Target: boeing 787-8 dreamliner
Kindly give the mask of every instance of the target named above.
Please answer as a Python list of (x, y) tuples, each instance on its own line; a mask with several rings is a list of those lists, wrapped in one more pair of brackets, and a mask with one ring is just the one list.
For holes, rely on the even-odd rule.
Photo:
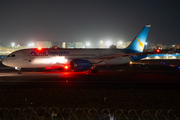
[(21, 73), (21, 68), (45, 68), (54, 66), (58, 67), (62, 67), (67, 66), (69, 67), (71, 71), (76, 71), (74, 72), (83, 71), (88, 71), (93, 73), (97, 73), (98, 71), (95, 66), (106, 65), (117, 65), (129, 63), (131, 61), (135, 61), (146, 57), (148, 55), (143, 53), (144, 46), (148, 35), (149, 30), (151, 25), (145, 25), (143, 28), (127, 48), (123, 49), (73, 49), (51, 48), (44, 48), (40, 49), (36, 48), (19, 50), (12, 53), (5, 58), (2, 63), (7, 66), (13, 67), (17, 70), (20, 75)]

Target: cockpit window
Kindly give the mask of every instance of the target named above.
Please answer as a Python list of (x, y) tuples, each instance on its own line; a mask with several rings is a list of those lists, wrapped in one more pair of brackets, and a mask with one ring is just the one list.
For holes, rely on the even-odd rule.
[(13, 54), (11, 54), (6, 57), (15, 57), (15, 55)]

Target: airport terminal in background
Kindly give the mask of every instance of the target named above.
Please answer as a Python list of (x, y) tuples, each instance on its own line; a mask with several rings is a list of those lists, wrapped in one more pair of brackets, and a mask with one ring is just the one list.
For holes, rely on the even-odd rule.
[[(116, 42), (112, 42), (109, 40), (103, 41), (105, 40), (102, 40), (98, 42), (97, 41), (96, 45), (88, 41), (82, 42), (65, 42), (47, 41), (35, 41), (33, 44), (33, 42), (23, 46), (19, 44), (13, 43), (7, 46), (0, 45), (0, 55), (7, 55), (11, 53), (12, 52), (22, 49), (32, 48), (36, 48), (40, 46), (40, 47), (45, 48), (51, 48), (55, 47), (62, 48), (81, 48), (109, 48), (109, 47), (113, 48), (122, 49), (127, 47), (131, 42), (132, 41), (123, 41), (121, 40)], [(159, 49), (164, 50), (166, 49), (174, 51), (180, 51), (180, 44), (165, 45), (163, 44), (150, 44), (146, 42), (144, 47), (144, 51), (151, 50)]]
[[(34, 43), (32, 43), (27, 46), (14, 45), (12, 46), (0, 46), (0, 61), (2, 61), (2, 59), (6, 58), (6, 56), (13, 52), (21, 49), (34, 48), (39, 47), (37, 46), (42, 46), (42, 48), (52, 48), (57, 46), (60, 48), (73, 48), (71, 49), (78, 48), (89, 48), (93, 49), (94, 48), (93, 45), (88, 42), (62, 42), (44, 41), (36, 41), (34, 45)], [(153, 45), (155, 44), (147, 45), (146, 43), (144, 50), (144, 52), (148, 52), (153, 51), (156, 49), (164, 50), (168, 51), (162, 54), (153, 54), (141, 60), (145, 60), (162, 59), (166, 60), (171, 59), (180, 59), (180, 45), (178, 44), (171, 45), (169, 46), (161, 44), (159, 44)], [(111, 45), (109, 49), (119, 49), (127, 47), (131, 42), (130, 41), (126, 42), (118, 41), (116, 45)], [(99, 47), (95, 47), (100, 49), (104, 48), (108, 48), (105, 42), (101, 41), (99, 43)]]

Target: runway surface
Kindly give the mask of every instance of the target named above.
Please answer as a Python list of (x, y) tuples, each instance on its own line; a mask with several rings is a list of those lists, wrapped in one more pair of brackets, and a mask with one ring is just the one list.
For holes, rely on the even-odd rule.
[(62, 108), (66, 107), (77, 108), (81, 107), (84, 108), (95, 108), (102, 109), (106, 108), (113, 109), (131, 109), (144, 110), (149, 109), (153, 110), (164, 109), (168, 109), (179, 110), (180, 102), (180, 71), (176, 65), (176, 67), (172, 67), (161, 65), (151, 64), (151, 62), (146, 63), (138, 62), (131, 65), (130, 64), (119, 66), (110, 66), (99, 67), (99, 73), (74, 72), (60, 71), (55, 70), (51, 71), (45, 71), (41, 69), (22, 69), (22, 74), (18, 74), (14, 68), (5, 67), (0, 62), (0, 97), (3, 99), (0, 99), (0, 104), (1, 108), (16, 108), (18, 107), (23, 108), (30, 107), (37, 108), (43, 106), (50, 107), (54, 106)]
[(180, 70), (176, 67), (171, 67), (159, 65), (144, 65), (136, 63), (132, 65), (114, 66), (110, 66), (100, 67), (99, 73), (76, 72), (58, 71), (59, 70), (48, 71), (44, 71), (41, 69), (23, 69), (22, 74), (18, 74), (13, 68), (6, 67), (1, 64), (0, 67), (0, 89), (23, 89), (28, 88), (26, 89), (37, 88), (44, 88), (73, 89), (105, 89), (103, 88), (112, 89), (179, 89), (180, 81)]

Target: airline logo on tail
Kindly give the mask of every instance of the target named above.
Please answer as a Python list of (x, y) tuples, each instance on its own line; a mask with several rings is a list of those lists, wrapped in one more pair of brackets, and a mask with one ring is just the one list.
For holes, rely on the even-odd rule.
[(137, 37), (136, 39), (138, 40), (139, 44), (139, 51), (143, 51), (143, 44)]
[(150, 27), (152, 25), (145, 25), (141, 31), (140, 30), (140, 34), (139, 32), (138, 34), (128, 47), (125, 49), (123, 50), (130, 52), (134, 51), (133, 52), (135, 51), (138, 52), (142, 52), (144, 48), (144, 45), (146, 41)]

